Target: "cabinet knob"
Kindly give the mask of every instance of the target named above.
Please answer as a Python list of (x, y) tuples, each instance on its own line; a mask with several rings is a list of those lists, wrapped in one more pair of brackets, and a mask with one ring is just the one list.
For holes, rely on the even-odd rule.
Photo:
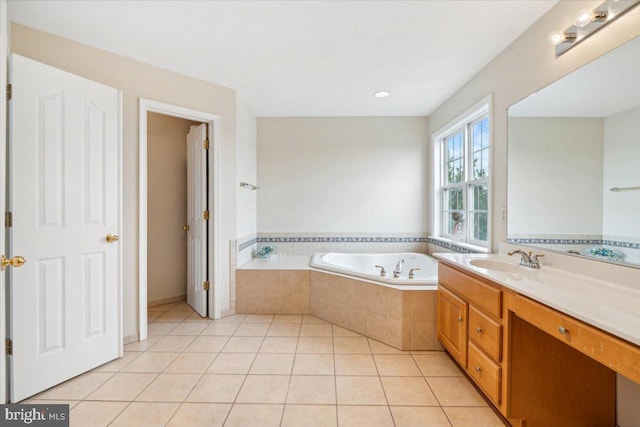
[(478, 373), (482, 371), (481, 367), (477, 366), (475, 368), (476, 372), (478, 372)]
[(457, 321), (458, 320), (460, 322), (464, 321), (463, 320), (463, 318), (462, 317), (458, 317)]
[(477, 327), (476, 330), (477, 333), (481, 333), (483, 331), (481, 327)]
[(568, 334), (569, 330), (562, 326), (560, 326), (558, 330), (559, 330), (560, 334), (564, 335)]

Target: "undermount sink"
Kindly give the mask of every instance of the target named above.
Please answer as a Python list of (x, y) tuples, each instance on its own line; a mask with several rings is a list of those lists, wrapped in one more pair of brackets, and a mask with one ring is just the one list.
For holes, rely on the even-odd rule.
[(473, 259), (469, 261), (469, 264), (475, 267), (484, 269), (489, 270), (502, 272), (509, 273), (522, 273), (527, 272), (526, 268), (521, 266), (499, 261), (494, 260), (482, 259)]

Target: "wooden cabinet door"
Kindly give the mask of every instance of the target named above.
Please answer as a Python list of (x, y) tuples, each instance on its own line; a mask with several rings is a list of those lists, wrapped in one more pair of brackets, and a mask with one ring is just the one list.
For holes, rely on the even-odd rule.
[(451, 355), (459, 364), (465, 368), (467, 367), (467, 346), (468, 304), (464, 301), (440, 285), (438, 289), (437, 298), (437, 331), (438, 339)]

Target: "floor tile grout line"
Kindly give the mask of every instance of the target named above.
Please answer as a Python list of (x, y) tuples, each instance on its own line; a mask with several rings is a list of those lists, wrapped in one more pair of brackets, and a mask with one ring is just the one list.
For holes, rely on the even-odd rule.
[[(272, 353), (275, 354), (293, 354), (293, 363), (288, 374), (283, 374), (289, 376), (289, 380), (287, 386), (287, 390), (282, 408), (280, 422), (284, 423), (284, 413), (286, 410), (287, 404), (287, 400), (290, 390), (293, 373), (293, 369), (295, 365), (295, 360), (298, 354), (325, 354), (323, 353), (298, 353), (300, 341), (302, 334), (302, 323), (301, 321), (297, 337), (296, 346), (294, 352), (282, 353)], [(159, 373), (153, 373), (155, 375), (152, 381), (131, 401), (119, 401), (122, 402), (126, 402), (127, 404), (115, 417), (111, 422), (111, 423), (120, 416), (120, 414), (130, 407), (132, 403), (154, 403), (152, 402), (136, 402), (135, 399), (139, 397), (161, 374), (167, 373), (166, 371), (171, 364), (182, 354), (190, 353), (193, 354), (202, 352), (187, 352), (185, 351), (191, 343), (181, 351), (176, 352), (180, 354), (174, 359)], [(382, 377), (379, 370), (378, 365), (375, 360), (376, 353), (373, 351), (371, 339), (367, 339), (369, 353), (361, 353), (364, 354), (368, 354), (373, 358), (378, 380), (383, 388), (386, 404), (372, 406), (386, 406), (391, 416), (392, 420), (395, 425), (395, 419), (391, 410), (391, 406), (388, 400), (387, 394), (382, 383)], [(231, 403), (225, 418), (225, 424), (234, 405), (239, 405), (237, 398), (251, 370), (269, 332), (260, 336), (261, 340), (258, 350), (248, 354), (253, 354), (254, 358), (243, 380), (243, 383), (239, 390), (233, 403)], [(339, 406), (337, 398), (337, 372), (335, 368), (337, 354), (335, 351), (335, 337), (333, 323), (331, 327), (332, 332), (331, 336), (332, 348), (333, 348), (332, 357), (334, 365), (333, 368), (333, 374), (335, 386), (336, 400), (335, 409), (336, 407), (336, 422), (338, 422), (338, 408)], [(426, 376), (420, 367), (413, 353), (408, 353), (412, 356), (411, 359), (419, 371), (421, 376), (416, 376), (422, 378), (426, 382), (429, 389), (433, 394), (438, 405), (432, 407), (439, 407), (444, 413), (444, 408), (428, 382), (428, 378), (434, 376)], [(211, 360), (203, 372), (197, 372), (196, 375), (199, 375), (198, 381), (196, 381), (196, 386), (205, 374), (206, 375), (211, 366), (220, 355), (221, 351), (217, 352), (203, 352), (206, 353), (216, 353), (215, 357)], [(143, 353), (154, 353), (148, 349), (132, 351), (130, 351), (140, 353), (139, 355), (118, 371), (114, 372), (103, 372), (112, 374), (110, 378), (116, 375), (136, 360)], [(187, 403), (186, 398), (179, 402), (170, 402), (176, 404), (176, 408), (171, 415), (168, 422), (172, 419), (183, 404)], [(230, 339), (241, 324), (247, 319), (245, 316), (242, 321), (234, 330), (231, 335), (226, 335), (225, 345)], [(272, 315), (267, 332), (274, 323), (275, 317)], [(205, 326), (196, 336), (204, 336), (202, 333), (206, 330), (208, 326)], [(85, 401), (91, 401), (86, 398), (94, 392), (92, 392), (77, 403), (79, 404)], [(188, 323), (196, 323), (194, 322), (187, 322), (188, 316), (177, 324)], [(169, 336), (170, 331), (173, 331), (178, 325), (166, 332), (163, 336)], [(435, 377), (456, 377), (458, 376), (444, 375), (435, 375)], [(451, 420), (445, 411), (445, 416), (450, 424)], [(187, 397), (192, 392), (195, 386), (187, 393)], [(399, 405), (402, 406), (424, 406), (422, 405)], [(350, 354), (361, 354), (359, 353), (345, 353), (345, 355)], [(476, 406), (471, 406), (468, 408), (479, 408)], [(318, 404), (308, 404), (311, 405), (320, 405)], [(304, 321), (304, 315), (301, 320)], [(190, 337), (195, 335), (186, 335)], [(319, 337), (310, 337), (314, 339)], [(379, 353), (383, 355), (387, 353)], [(372, 405), (364, 405), (368, 407)], [(245, 322), (248, 323), (255, 323), (253, 322)], [(263, 375), (270, 375), (268, 374), (260, 374)], [(107, 402), (105, 401), (97, 401), (100, 402)], [(171, 403), (169, 402), (161, 402), (164, 403)], [(308, 405), (306, 404), (298, 404), (301, 405)], [(101, 384), (98, 388), (99, 388), (103, 385)], [(353, 405), (346, 405), (349, 406), (355, 406)]]

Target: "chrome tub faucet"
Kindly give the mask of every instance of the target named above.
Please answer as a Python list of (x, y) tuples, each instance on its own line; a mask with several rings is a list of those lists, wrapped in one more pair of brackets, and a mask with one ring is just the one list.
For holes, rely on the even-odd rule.
[(405, 261), (404, 259), (400, 259), (396, 265), (396, 266), (393, 272), (394, 278), (399, 278), (401, 273), (402, 273), (402, 265)]

